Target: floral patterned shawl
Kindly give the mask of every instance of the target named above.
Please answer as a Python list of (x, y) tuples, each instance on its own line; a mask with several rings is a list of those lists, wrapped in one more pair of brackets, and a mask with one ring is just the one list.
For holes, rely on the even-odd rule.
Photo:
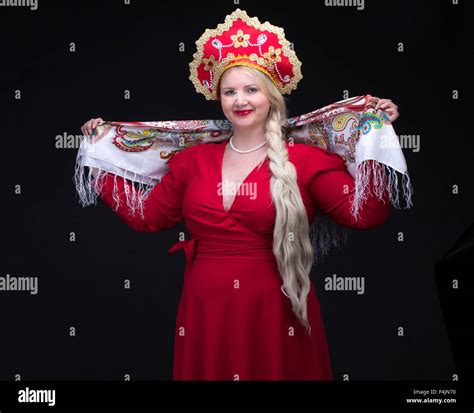
[[(76, 160), (74, 181), (81, 204), (85, 206), (96, 203), (99, 188), (91, 173), (91, 167), (99, 168), (100, 173), (108, 172), (128, 179), (134, 183), (133, 190), (127, 197), (127, 205), (131, 213), (143, 213), (143, 202), (151, 190), (169, 170), (167, 161), (176, 153), (188, 147), (203, 143), (223, 141), (229, 139), (233, 132), (232, 124), (226, 120), (184, 120), (180, 121), (134, 122), (106, 122), (94, 129), (92, 135), (82, 141)], [(338, 154), (344, 159), (348, 171), (355, 180), (355, 192), (351, 202), (351, 212), (356, 219), (369, 190), (369, 175), (374, 173), (373, 190), (380, 200), (387, 191), (394, 207), (400, 208), (398, 172), (402, 178), (401, 186), (407, 209), (411, 206), (412, 189), (404, 156), (397, 136), (385, 112), (377, 114), (368, 99), (370, 95), (362, 95), (337, 102), (303, 115), (288, 119), (284, 132), (285, 140), (316, 146)], [(328, 251), (331, 245), (338, 245), (340, 240), (347, 240), (348, 230), (320, 212), (311, 226), (311, 234), (316, 260)], [(388, 184), (381, 178), (388, 175)], [(368, 160), (377, 160), (371, 166)], [(118, 190), (115, 184), (114, 192)]]

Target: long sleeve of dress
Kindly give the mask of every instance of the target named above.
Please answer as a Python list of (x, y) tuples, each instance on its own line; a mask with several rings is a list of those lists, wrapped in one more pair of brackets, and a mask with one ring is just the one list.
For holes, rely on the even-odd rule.
[[(186, 161), (188, 157), (186, 149), (175, 154), (168, 163), (170, 169), (153, 188), (143, 203), (143, 218), (139, 211), (131, 215), (126, 203), (125, 184), (128, 188), (130, 194), (132, 190), (132, 184), (127, 179), (107, 173), (99, 177), (101, 188), (99, 195), (103, 202), (115, 212), (121, 220), (134, 230), (144, 232), (155, 232), (175, 226), (183, 219), (182, 212), (182, 206), (184, 189), (185, 183)], [(113, 196), (114, 180), (115, 178), (118, 189), (119, 206), (115, 209), (117, 203)]]
[(308, 147), (305, 159), (309, 192), (316, 207), (320, 209), (341, 225), (357, 230), (364, 230), (376, 227), (384, 223), (389, 216), (390, 204), (388, 194), (384, 193), (382, 200), (378, 200), (373, 190), (373, 173), (369, 180), (370, 193), (362, 205), (357, 219), (352, 215), (350, 200), (353, 196), (355, 191), (355, 181), (347, 170), (343, 159), (340, 155), (315, 147)]

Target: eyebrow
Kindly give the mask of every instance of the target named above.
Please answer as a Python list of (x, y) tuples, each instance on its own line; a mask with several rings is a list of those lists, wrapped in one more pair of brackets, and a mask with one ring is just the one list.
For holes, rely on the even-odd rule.
[[(246, 85), (245, 87), (254, 86), (258, 86), (255, 84), (248, 84), (250, 85)], [(233, 89), (235, 88), (229, 87), (224, 87), (223, 90), (228, 89)]]

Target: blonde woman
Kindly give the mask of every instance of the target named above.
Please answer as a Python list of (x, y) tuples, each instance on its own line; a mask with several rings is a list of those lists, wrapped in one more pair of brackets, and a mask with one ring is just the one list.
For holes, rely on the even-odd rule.
[[(223, 142), (197, 145), (178, 152), (169, 162), (169, 171), (151, 191), (144, 204), (144, 215), (130, 215), (125, 203), (125, 191), (131, 191), (131, 182), (109, 173), (101, 174), (101, 199), (111, 208), (115, 201), (112, 195), (114, 179), (118, 181), (120, 205), (115, 212), (128, 225), (137, 231), (154, 232), (175, 226), (184, 219), (193, 239), (178, 243), (176, 249), (185, 248), (187, 263), (176, 323), (173, 380), (329, 380), (333, 378), (324, 327), (319, 304), (310, 276), (313, 260), (313, 252), (309, 235), (309, 226), (319, 209), (344, 226), (359, 230), (377, 227), (387, 219), (390, 203), (387, 198), (380, 200), (370, 194), (357, 221), (351, 216), (349, 198), (354, 192), (354, 179), (347, 171), (343, 160), (339, 155), (305, 144), (291, 144), (284, 139), (284, 129), (287, 113), (284, 97), (274, 80), (263, 71), (248, 64), (233, 64), (220, 74), (214, 96), (220, 101), (223, 113), (233, 126), (233, 137)], [(377, 98), (377, 105), (392, 115), (392, 122), (398, 115), (395, 104)], [(92, 119), (82, 127), (84, 134), (89, 134), (103, 119)]]

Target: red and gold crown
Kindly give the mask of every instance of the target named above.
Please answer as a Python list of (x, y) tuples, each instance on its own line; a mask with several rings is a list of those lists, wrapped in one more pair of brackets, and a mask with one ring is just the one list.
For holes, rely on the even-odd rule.
[(256, 17), (250, 18), (244, 10), (237, 9), (231, 14), (226, 16), (225, 22), (214, 29), (207, 29), (196, 42), (197, 49), (190, 64), (190, 79), (193, 83), (198, 93), (204, 94), (207, 100), (217, 100), (217, 87), (221, 76), (225, 70), (233, 66), (242, 65), (252, 67), (266, 74), (274, 83), (282, 94), (289, 94), (297, 87), (297, 83), (302, 79), (301, 64), (286, 38), (283, 28), (271, 25), (268, 21), (262, 24)]

